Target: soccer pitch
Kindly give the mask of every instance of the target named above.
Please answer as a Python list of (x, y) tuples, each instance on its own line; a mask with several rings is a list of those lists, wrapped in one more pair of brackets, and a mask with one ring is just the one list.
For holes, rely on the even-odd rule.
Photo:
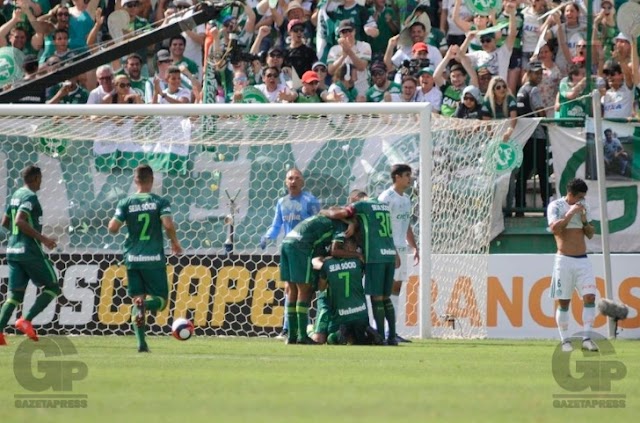
[(554, 394), (588, 395), (592, 391), (572, 392), (562, 389), (555, 381), (552, 370), (555, 342), (502, 340), (460, 341), (435, 340), (417, 341), (397, 347), (354, 347), (285, 345), (279, 341), (266, 339), (197, 337), (183, 343), (168, 336), (148, 337), (151, 354), (138, 354), (134, 337), (96, 336), (69, 337), (79, 354), (45, 358), (41, 351), (32, 355), (32, 374), (39, 378), (36, 362), (52, 360), (79, 360), (89, 369), (85, 379), (73, 382), (72, 390), (64, 394), (87, 395), (87, 408), (76, 409), (17, 408), (15, 395), (52, 394), (51, 390), (39, 393), (21, 386), (14, 375), (14, 361), (23, 359), (17, 351), (22, 342), (32, 342), (22, 337), (8, 336), (9, 346), (0, 348), (0, 407), (2, 422), (223, 422), (434, 422), (536, 422), (596, 420), (604, 418), (622, 422), (635, 420), (640, 406), (640, 341), (614, 340), (615, 355), (586, 357), (578, 349), (571, 354), (572, 375), (576, 378), (584, 377), (575, 368), (575, 361), (616, 361), (626, 367), (626, 377), (612, 382), (610, 391), (597, 393), (625, 395), (625, 408), (554, 408)]

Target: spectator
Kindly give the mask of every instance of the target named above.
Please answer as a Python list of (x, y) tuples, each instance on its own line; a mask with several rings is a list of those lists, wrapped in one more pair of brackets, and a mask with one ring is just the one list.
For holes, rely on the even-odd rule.
[(566, 69), (571, 62), (573, 52), (578, 41), (586, 39), (586, 25), (580, 21), (580, 9), (578, 5), (574, 3), (567, 3), (564, 7), (564, 21), (562, 24), (558, 14), (554, 14), (549, 17), (553, 22), (552, 34), (558, 39), (558, 52), (556, 56), (556, 62), (561, 70)]
[(379, 33), (377, 37), (368, 37), (364, 40), (370, 44), (372, 52), (372, 61), (378, 61), (383, 60), (384, 55), (390, 38), (399, 34), (400, 28), (400, 22), (397, 14), (392, 7), (386, 5), (386, 0), (374, 0), (369, 10), (370, 15), (377, 26)]
[(73, 51), (75, 55), (80, 55), (88, 51), (88, 46), (87, 41), (90, 33), (94, 26), (96, 12), (100, 0), (72, 0), (73, 6), (68, 9), (69, 13), (69, 48)]
[[(447, 35), (446, 40), (449, 47), (453, 45), (461, 46), (465, 40), (465, 31), (456, 25), (454, 18), (454, 12), (456, 0), (443, 0), (440, 19), (440, 28), (443, 33)], [(465, 20), (471, 19), (473, 15), (465, 5), (460, 5), (459, 14), (460, 19)]]
[[(116, 10), (124, 9), (129, 14), (129, 23), (127, 28), (123, 30), (124, 36), (125, 38), (129, 38), (142, 31), (151, 29), (150, 23), (145, 19), (137, 15), (141, 12), (142, 2), (139, 0), (116, 0)], [(147, 64), (147, 48), (143, 48), (135, 52), (142, 58), (143, 66), (141, 70), (141, 74), (146, 77), (149, 76), (149, 72)]]
[[(190, 60), (197, 65), (199, 69), (203, 70), (203, 55), (202, 51), (205, 38), (205, 24), (200, 24), (194, 28), (185, 30), (180, 34), (185, 40), (185, 47), (183, 53), (184, 57)], [(175, 19), (194, 14), (194, 0), (174, 0), (173, 3), (178, 13), (173, 16), (167, 23), (172, 23)], [(193, 72), (191, 68), (188, 69), (200, 80), (202, 80), (202, 74)]]
[(233, 94), (231, 100), (232, 103), (242, 103), (244, 99), (244, 89), (250, 85), (248, 78), (245, 72), (241, 70), (237, 70), (233, 76)]
[(48, 14), (40, 16), (37, 20), (39, 25), (35, 25), (36, 33), (32, 38), (32, 46), (37, 50), (43, 50), (40, 56), (40, 64), (46, 62), (47, 58), (51, 57), (55, 50), (53, 35), (55, 31), (60, 29), (69, 30), (69, 21), (70, 15), (67, 6), (60, 4), (51, 9)]
[(180, 69), (175, 66), (170, 66), (167, 70), (167, 79), (166, 77), (167, 86), (163, 89), (159, 78), (154, 78), (154, 93), (152, 101), (153, 104), (184, 104), (192, 102), (192, 96), (191, 91), (181, 86), (182, 81), (181, 77), (182, 75)]
[[(153, 78), (149, 79), (145, 93), (152, 96), (145, 99), (145, 103), (153, 103), (153, 94), (155, 91), (156, 80), (159, 85), (162, 93), (168, 86), (168, 71), (172, 66), (173, 60), (168, 50), (158, 50), (156, 56), (157, 70)], [(178, 72), (181, 82), (181, 86), (190, 92), (198, 83), (195, 77), (191, 80), (181, 72)], [(180, 71), (180, 67), (176, 68)], [(189, 102), (193, 102), (192, 98)]]
[(433, 77), (434, 73), (434, 69), (430, 67), (426, 67), (421, 69), (418, 73), (418, 77), (420, 81), (420, 87), (417, 92), (416, 102), (429, 102), (432, 106), (432, 112), (436, 113), (440, 113), (440, 111), (443, 95), (439, 88), (435, 86), (435, 81)]
[(468, 56), (471, 61), (474, 68), (478, 68), (485, 65), (493, 75), (498, 75), (506, 80), (508, 77), (508, 72), (510, 64), (510, 60), (517, 34), (516, 27), (515, 7), (512, 2), (505, 5), (509, 13), (509, 31), (503, 46), (497, 47), (495, 33), (483, 34), (480, 38), (482, 45), (482, 50), (467, 53), (468, 46), (475, 35), (473, 31), (468, 34), (466, 39), (460, 48), (459, 55)]
[[(22, 81), (19, 81), (13, 85), (18, 86), (36, 78), (38, 73), (38, 58), (34, 55), (29, 55), (24, 58), (22, 66), (24, 74)], [(29, 89), (29, 92), (21, 98), (15, 101), (15, 103), (22, 104), (45, 104), (47, 99), (45, 88), (41, 88), (36, 91)]]
[(107, 65), (101, 65), (96, 70), (96, 78), (98, 81), (99, 86), (90, 92), (88, 97), (87, 104), (100, 104), (103, 98), (108, 94), (112, 94), (114, 90), (113, 79), (114, 74), (111, 66)]
[[(29, 39), (27, 29), (23, 26), (22, 21), (23, 13), (21, 9), (16, 8), (13, 12), (12, 18), (0, 27), (0, 47), (10, 46), (22, 52), (27, 55), (36, 55), (38, 50), (36, 47), (35, 49)], [(28, 18), (35, 22), (35, 18)], [(7, 43), (7, 34), (8, 38), (8, 44)]]
[[(430, 66), (430, 62), (428, 58), (428, 53), (430, 49), (426, 43), (419, 41), (414, 44), (411, 51), (412, 52), (411, 56), (409, 60), (419, 61), (419, 68), (426, 67)], [(399, 84), (402, 80), (404, 75), (406, 75), (409, 69), (406, 66), (406, 59), (398, 69), (396, 73), (393, 81)], [(393, 69), (393, 60), (390, 62), (384, 62)]]
[(402, 88), (400, 84), (390, 81), (388, 78), (387, 68), (383, 62), (379, 62), (372, 64), (370, 71), (373, 84), (367, 91), (366, 96), (366, 102), (382, 102), (386, 93), (399, 94), (402, 92)]
[(365, 101), (365, 97), (359, 95), (355, 86), (358, 76), (356, 69), (352, 65), (347, 63), (336, 70), (336, 71), (333, 77), (333, 82), (328, 90), (329, 94), (333, 94), (337, 98), (341, 98), (343, 102), (361, 102)]
[(127, 57), (123, 71), (118, 73), (128, 75), (128, 79), (131, 84), (131, 89), (143, 99), (150, 97), (151, 93), (147, 94), (146, 91), (148, 87), (148, 78), (142, 77), (141, 73), (142, 63), (142, 58), (135, 53), (132, 53)]
[(542, 79), (538, 86), (547, 118), (553, 118), (554, 114), (553, 106), (554, 106), (556, 97), (562, 78), (560, 70), (554, 60), (554, 56), (553, 51), (549, 43), (545, 43), (539, 50), (537, 58), (542, 63), (543, 73)]
[(616, 173), (623, 176), (630, 176), (630, 159), (628, 154), (624, 149), (619, 139), (615, 137), (613, 131), (609, 128), (604, 130), (605, 137), (604, 146), (604, 157), (606, 173)]
[(49, 57), (55, 56), (62, 62), (68, 61), (74, 56), (73, 52), (69, 49), (68, 45), (69, 39), (68, 33), (66, 29), (56, 29), (53, 34), (53, 43), (54, 49), (51, 55), (47, 56), (46, 52), (41, 55), (40, 59), (40, 63), (44, 63)]
[(460, 119), (481, 119), (482, 101), (482, 96), (479, 89), (472, 85), (465, 87), (462, 93), (462, 100), (459, 104), (453, 116)]
[(512, 93), (517, 93), (517, 91), (522, 79), (522, 45), (523, 19), (521, 11), (518, 7), (520, 0), (503, 0), (502, 9), (496, 20), (497, 25), (511, 21), (511, 15), (513, 14), (515, 22), (515, 27), (513, 28), (509, 25), (508, 27), (501, 30), (504, 37), (509, 40), (509, 35), (515, 32), (515, 36), (509, 61), (507, 75), (508, 87)]
[(102, 102), (104, 104), (139, 104), (143, 103), (142, 96), (131, 89), (131, 83), (127, 75), (122, 74), (115, 76), (114, 81), (115, 89), (113, 93), (108, 94), (103, 97)]
[(508, 141), (512, 135), (517, 122), (517, 104), (516, 100), (510, 92), (505, 79), (496, 75), (489, 84), (489, 88), (482, 108), (482, 116), (484, 120), (501, 119), (510, 119), (509, 127), (503, 136), (503, 141)]
[(526, 72), (529, 68), (529, 63), (538, 43), (539, 38), (544, 26), (544, 22), (540, 21), (540, 17), (545, 14), (548, 10), (547, 4), (545, 0), (532, 0), (531, 4), (525, 7), (522, 12), (523, 21), (522, 30), (522, 69)]
[(294, 101), (298, 103), (311, 103), (324, 102), (341, 101), (342, 99), (334, 94), (329, 95), (328, 90), (319, 88), (320, 79), (318, 74), (313, 71), (308, 71), (303, 74), (301, 79), (303, 86), (297, 90), (296, 96)]
[(197, 78), (199, 77), (200, 73), (200, 69), (198, 64), (185, 56), (184, 54), (186, 45), (186, 40), (184, 36), (180, 35), (177, 35), (170, 38), (169, 49), (171, 56), (172, 60), (172, 64), (179, 67), (182, 65), (186, 66), (189, 72)]
[(312, 65), (317, 61), (317, 58), (315, 50), (305, 44), (303, 36), (304, 32), (304, 22), (298, 19), (289, 20), (288, 27), (288, 31), (290, 39), (289, 45), (284, 52), (284, 63), (296, 70), (297, 75), (302, 75), (307, 71), (311, 70)]
[[(460, 9), (462, 6), (462, 0), (456, 0), (455, 3), (453, 13), (453, 19), (457, 27), (461, 29), (463, 33), (467, 33), (471, 31), (481, 31), (487, 29), (491, 23), (492, 19), (488, 15), (476, 14), (473, 15), (473, 20), (463, 19), (460, 15)], [(470, 51), (477, 51), (482, 50), (482, 45), (478, 38), (474, 36), (470, 42)], [(499, 41), (501, 37), (501, 33), (497, 31), (496, 36), (497, 41)]]
[[(595, 17), (593, 24), (595, 29), (593, 32), (593, 50), (599, 58), (599, 60), (593, 60), (596, 62), (601, 61), (603, 62), (611, 59), (615, 43), (615, 38), (618, 33), (618, 30), (615, 15), (616, 11), (611, 0), (601, 0), (601, 10)], [(599, 45), (600, 49), (597, 48)]]
[[(634, 71), (628, 63), (622, 62), (620, 63), (610, 62), (605, 65), (603, 72), (607, 80), (609, 87), (601, 100), (603, 107), (603, 118), (630, 118), (634, 113), (633, 108), (634, 96), (633, 91), (634, 83), (634, 79), (637, 79), (637, 70)], [(633, 54), (637, 57), (637, 51)], [(637, 59), (636, 61), (636, 69), (637, 67)]]
[[(469, 60), (462, 56), (459, 56), (457, 45), (452, 45), (448, 50), (443, 60), (434, 71), (434, 81), (437, 87), (441, 90), (443, 97), (441, 107), (441, 115), (448, 117), (453, 115), (460, 101), (462, 92), (466, 85), (466, 79), (472, 69), (467, 70), (464, 66), (470, 67)], [(459, 62), (452, 65), (449, 71), (449, 82), (443, 77), (446, 66), (453, 60)], [(474, 71), (470, 76), (471, 85), (477, 85), (477, 77)]]
[(355, 86), (359, 96), (365, 97), (369, 87), (368, 82), (369, 77), (368, 72), (368, 64), (371, 59), (371, 46), (367, 43), (363, 41), (356, 41), (354, 25), (351, 20), (341, 20), (336, 32), (339, 37), (337, 44), (330, 49), (327, 61), (329, 74), (332, 75), (345, 64), (351, 64), (356, 71), (357, 77), (357, 81)]
[(322, 62), (317, 62), (312, 65), (312, 70), (318, 74), (320, 80), (319, 83), (319, 88), (323, 89), (327, 89), (328, 88), (327, 81), (328, 77), (329, 79), (328, 72), (328, 68), (326, 64)]
[(416, 100), (417, 85), (418, 83), (417, 79), (411, 75), (405, 75), (402, 80), (402, 90), (400, 94), (385, 93), (385, 102), (415, 102)]
[[(79, 77), (77, 76), (69, 79), (50, 88), (49, 91), (47, 104), (86, 104), (88, 99), (89, 94), (79, 83)], [(52, 93), (56, 94), (51, 95)]]
[(577, 64), (573, 63), (569, 67), (568, 76), (562, 79), (560, 83), (556, 99), (555, 110), (558, 118), (577, 117), (584, 117), (586, 114), (586, 103), (584, 99), (578, 99), (584, 92), (586, 85), (585, 68)]
[(264, 68), (262, 76), (264, 83), (254, 86), (263, 93), (270, 103), (273, 103), (291, 100), (291, 93), (285, 84), (279, 82), (280, 72), (278, 68), (274, 66)]
[[(414, 56), (413, 47), (418, 43), (427, 43), (430, 35), (427, 33), (425, 24), (419, 19), (428, 19), (427, 13), (421, 13), (416, 21), (408, 28), (409, 34), (408, 42), (402, 34), (390, 38), (387, 47), (385, 54), (385, 63), (389, 70), (399, 69), (406, 60), (410, 60)], [(427, 49), (427, 53), (426, 58), (429, 59), (429, 66), (436, 68), (441, 62), (443, 58), (438, 48), (433, 46)]]
[(494, 75), (493, 76), (487, 66), (482, 66), (476, 69), (476, 73), (478, 81), (478, 87), (484, 98), (488, 89), (489, 82), (490, 82)]
[[(539, 124), (532, 135), (523, 148), (523, 160), (519, 171), (516, 171), (515, 188), (515, 204), (517, 209), (526, 208), (526, 184), (533, 171), (538, 175), (542, 202), (544, 209), (548, 205), (549, 195), (548, 170), (548, 164), (546, 135), (543, 127)], [(517, 96), (517, 116), (536, 117), (545, 117), (544, 105), (538, 87), (543, 77), (543, 68), (541, 62), (531, 61), (528, 73), (528, 80), (519, 90)], [(515, 216), (520, 217), (524, 216), (523, 210), (517, 210)]]
[[(313, 46), (312, 41), (315, 37), (315, 28), (309, 20), (306, 12), (302, 4), (296, 0), (292, 0), (287, 3), (280, 1), (279, 5), (285, 4), (285, 7), (280, 6), (273, 8), (269, 8), (268, 15), (272, 17), (273, 21), (273, 26), (276, 31), (276, 40), (273, 45), (284, 49), (287, 43), (286, 40), (291, 31), (289, 29), (291, 22), (295, 20), (300, 22), (301, 30), (301, 39), (304, 44), (310, 47)], [(268, 48), (269, 44), (266, 44), (264, 47)], [(302, 75), (303, 71), (297, 74)], [(268, 26), (270, 30), (272, 26)], [(316, 54), (314, 49), (314, 55)]]

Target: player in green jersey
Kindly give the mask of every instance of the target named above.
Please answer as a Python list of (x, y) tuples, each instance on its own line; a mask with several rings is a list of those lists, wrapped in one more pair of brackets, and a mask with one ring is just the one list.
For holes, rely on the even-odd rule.
[(315, 275), (312, 270), (312, 259), (317, 251), (321, 251), (332, 245), (342, 243), (348, 228), (348, 224), (340, 220), (333, 220), (326, 217), (316, 215), (304, 220), (294, 227), (285, 237), (282, 243), (280, 264), (281, 280), (285, 282), (285, 291), (289, 305), (286, 310), (289, 319), (288, 344), (310, 344), (314, 343), (308, 336), (306, 332), (309, 305), (313, 291), (313, 284)]
[(387, 340), (387, 345), (397, 345), (395, 325), (395, 311), (390, 298), (394, 277), (395, 268), (400, 267), (400, 258), (396, 251), (393, 239), (391, 220), (388, 205), (369, 198), (365, 192), (357, 190), (350, 194), (350, 199), (355, 202), (343, 208), (336, 208), (319, 212), (323, 215), (335, 219), (347, 219), (357, 216), (360, 235), (360, 244), (363, 250), (365, 265), (365, 293), (371, 297), (372, 312), (376, 325), (379, 334), (384, 337), (384, 322), (387, 321), (389, 332)]
[(171, 244), (171, 249), (174, 254), (180, 254), (182, 250), (174, 225), (169, 201), (151, 192), (154, 180), (153, 171), (149, 165), (139, 165), (134, 172), (134, 181), (137, 188), (137, 192), (120, 201), (116, 208), (115, 214), (108, 225), (109, 232), (116, 234), (125, 223), (128, 228), (128, 234), (124, 246), (124, 261), (127, 269), (128, 293), (133, 299), (132, 316), (133, 328), (137, 338), (139, 352), (149, 352), (145, 339), (146, 311), (154, 312), (164, 309), (167, 304), (169, 291), (164, 250), (163, 228)]
[[(361, 258), (338, 258), (330, 257), (317, 257), (313, 259), (313, 268), (319, 270), (318, 291), (326, 291), (326, 328), (328, 344), (346, 344), (349, 339), (353, 339), (353, 343), (362, 345), (371, 343), (379, 345), (383, 344), (383, 339), (374, 329), (369, 326), (369, 321), (366, 302), (366, 298), (362, 283), (364, 268)], [(351, 238), (344, 241), (344, 250), (354, 252), (358, 249), (355, 239)], [(317, 317), (321, 320), (322, 316)]]
[(6, 341), (2, 332), (6, 326), (15, 308), (23, 302), (26, 288), (29, 280), (42, 289), (31, 309), (22, 317), (16, 321), (16, 328), (36, 342), (38, 337), (31, 323), (32, 319), (46, 308), (61, 292), (56, 274), (50, 261), (43, 251), (42, 246), (52, 249), (56, 247), (56, 240), (42, 235), (42, 208), (37, 197), (36, 192), (41, 189), (42, 175), (39, 167), (31, 165), (23, 169), (21, 173), (24, 185), (13, 194), (6, 209), (1, 225), (10, 231), (7, 249), (7, 259), (9, 270), (9, 287), (8, 297), (0, 310), (0, 345), (6, 345)]

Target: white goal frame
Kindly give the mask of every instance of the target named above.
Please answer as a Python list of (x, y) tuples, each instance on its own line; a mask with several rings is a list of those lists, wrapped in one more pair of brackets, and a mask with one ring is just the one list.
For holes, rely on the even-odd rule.
[(57, 116), (122, 116), (125, 107), (128, 115), (149, 116), (192, 116), (215, 115), (296, 115), (305, 114), (338, 115), (386, 114), (397, 113), (417, 115), (419, 123), (420, 158), (419, 180), (421, 193), (419, 197), (420, 223), (419, 246), (421, 259), (419, 269), (419, 278), (420, 282), (418, 311), (419, 317), (419, 338), (430, 338), (432, 334), (431, 309), (431, 290), (432, 280), (430, 260), (424, 258), (431, 257), (432, 250), (431, 241), (431, 221), (430, 217), (432, 193), (432, 155), (431, 116), (432, 106), (428, 103), (343, 103), (289, 104), (232, 104), (138, 105), (68, 105), (22, 105), (6, 104), (0, 105), (0, 117)]

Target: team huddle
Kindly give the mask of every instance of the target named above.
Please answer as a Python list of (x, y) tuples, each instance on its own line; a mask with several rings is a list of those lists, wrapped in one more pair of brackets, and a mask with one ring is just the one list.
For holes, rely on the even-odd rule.
[[(391, 299), (392, 294), (398, 295), (399, 287), (393, 286), (406, 278), (406, 270), (403, 266), (398, 250), (406, 252), (406, 243), (416, 250), (415, 257), (417, 263), (418, 257), (413, 233), (410, 228), (411, 202), (403, 193), (411, 184), (411, 168), (407, 165), (394, 165), (390, 174), (395, 185), (382, 194), (378, 200), (370, 199), (365, 192), (356, 189), (350, 193), (348, 206), (329, 208), (303, 220), (287, 233), (281, 246), (281, 280), (285, 281), (286, 290), (288, 327), (286, 339), (287, 344), (314, 344), (319, 343), (340, 344), (353, 343), (357, 344), (398, 345), (399, 338), (396, 333), (396, 307)], [(312, 331), (308, 331), (308, 311), (312, 293), (318, 290), (316, 322)], [(370, 327), (366, 295), (370, 296), (372, 313), (376, 328)], [(401, 234), (399, 246), (395, 241), (393, 232), (397, 230)], [(385, 321), (388, 327), (388, 333), (385, 340)]]

